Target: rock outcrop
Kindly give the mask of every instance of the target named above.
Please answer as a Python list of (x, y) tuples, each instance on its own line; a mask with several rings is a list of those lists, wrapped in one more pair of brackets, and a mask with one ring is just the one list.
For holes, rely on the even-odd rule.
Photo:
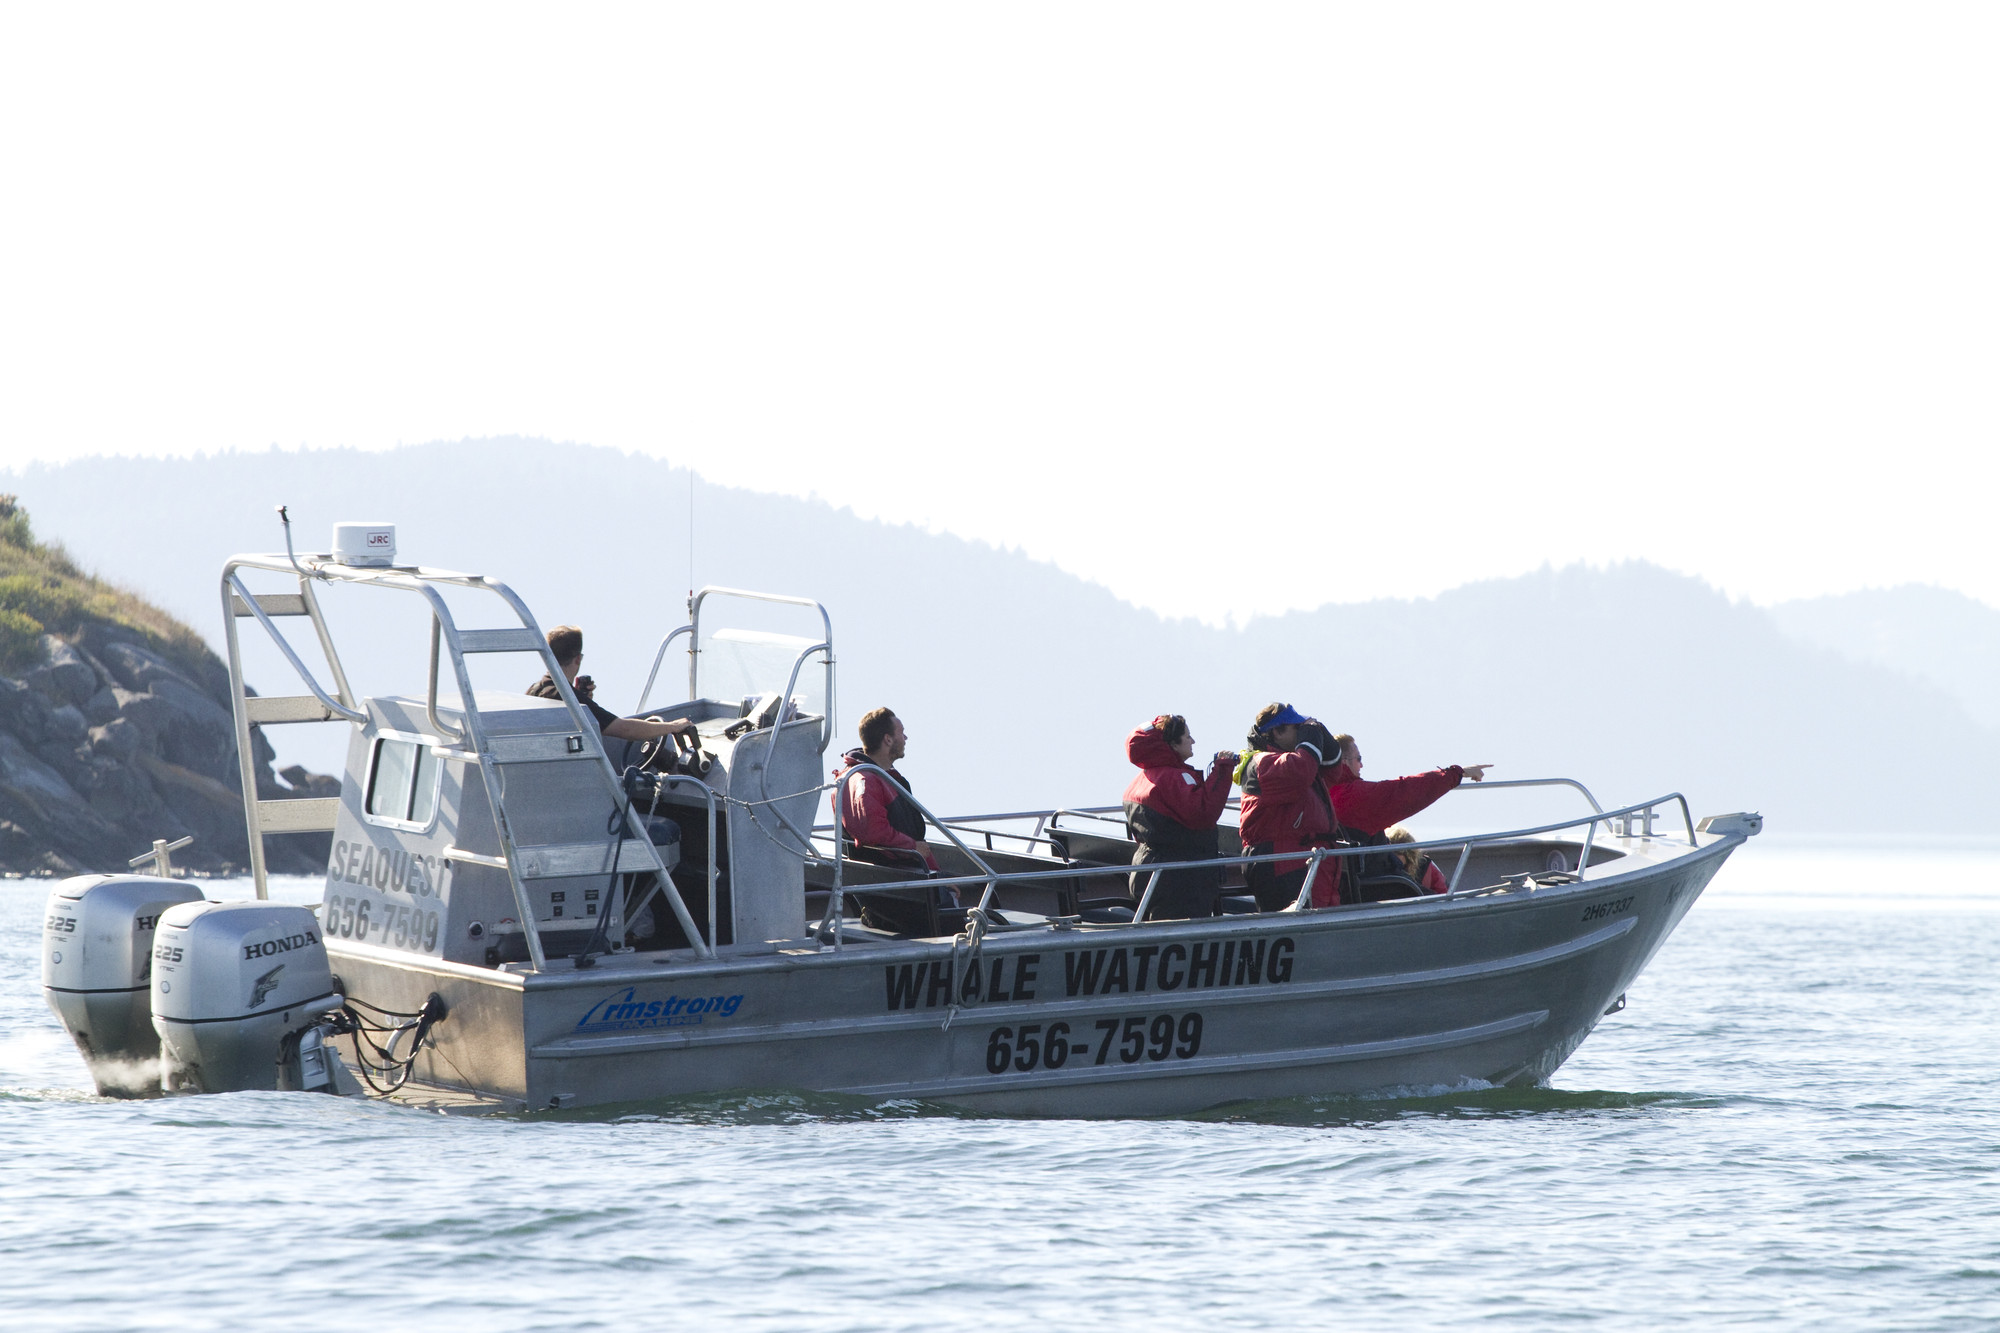
[[(0, 874), (67, 875), (90, 871), (124, 871), (129, 859), (149, 850), (153, 841), (192, 834), (195, 842), (175, 855), (176, 864), (202, 873), (229, 874), (248, 870), (248, 843), (226, 667), (188, 630), (77, 571), (57, 549), (34, 543), (11, 497), (0, 497), (0, 554), (12, 571), (0, 579), (0, 615), (9, 638), (0, 676)], [(259, 798), (338, 795), (339, 781), (290, 767), (282, 780), (273, 770), (274, 753), (258, 728), (251, 730)], [(326, 864), (328, 834), (289, 834), (265, 839), (267, 866), (274, 873), (318, 873)], [(47, 627), (34, 612), (58, 621)]]
[[(194, 844), (175, 855), (176, 863), (208, 874), (240, 873), (248, 864), (247, 836), (232, 717), (227, 703), (226, 672), (201, 685), (152, 650), (93, 626), (75, 643), (45, 635), (42, 664), (18, 678), (0, 676), (0, 873), (61, 875), (126, 869), (127, 860), (148, 850), (153, 840), (194, 834)], [(252, 730), (259, 796), (268, 799), (338, 794), (339, 781), (290, 767), (282, 780), (272, 769), (274, 755), (258, 728)], [(325, 865), (327, 835), (296, 834), (266, 839), (267, 865), (275, 873), (315, 873)]]

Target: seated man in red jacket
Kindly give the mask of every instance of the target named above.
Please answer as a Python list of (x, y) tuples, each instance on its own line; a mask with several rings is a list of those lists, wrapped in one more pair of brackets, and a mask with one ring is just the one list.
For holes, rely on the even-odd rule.
[(845, 803), (841, 811), (844, 837), (852, 840), (868, 860), (936, 871), (937, 862), (923, 839), (927, 821), (907, 795), (912, 786), (894, 765), (906, 753), (907, 735), (903, 722), (885, 706), (863, 715), (859, 729), (862, 747), (846, 752), (834, 774), (836, 780), (858, 764), (869, 763), (892, 774), (893, 782), (874, 772), (863, 772), (847, 783), (834, 799), (844, 793)]
[[(1229, 796), (1236, 755), (1228, 751), (1215, 752), (1206, 777), (1190, 764), (1195, 744), (1184, 716), (1162, 715), (1127, 736), (1127, 759), (1141, 770), (1124, 792), (1123, 805), (1130, 834), (1139, 845), (1133, 856), (1133, 865), (1213, 860), (1219, 855), (1217, 824)], [(1222, 876), (1214, 869), (1191, 868), (1161, 872), (1147, 919), (1183, 919), (1212, 916)], [(1135, 900), (1143, 895), (1150, 873), (1136, 871), (1131, 878)]]

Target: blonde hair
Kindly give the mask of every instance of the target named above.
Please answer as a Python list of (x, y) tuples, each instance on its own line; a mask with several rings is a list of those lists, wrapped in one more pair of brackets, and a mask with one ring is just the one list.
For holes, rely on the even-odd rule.
[(1338, 763), (1345, 762), (1349, 752), (1355, 744), (1354, 736), (1346, 733), (1338, 733), (1331, 736), (1331, 740), (1339, 749), (1339, 753), (1332, 762)]
[[(1402, 862), (1409, 877), (1413, 879), (1419, 879), (1423, 854), (1415, 849), (1394, 853)], [(1385, 840), (1389, 843), (1411, 844), (1417, 841), (1413, 834), (1407, 829), (1399, 825), (1386, 830)]]

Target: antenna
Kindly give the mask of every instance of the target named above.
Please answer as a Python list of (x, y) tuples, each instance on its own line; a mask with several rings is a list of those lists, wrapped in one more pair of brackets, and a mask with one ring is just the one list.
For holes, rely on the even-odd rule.
[(693, 617), (695, 578), (695, 475), (691, 462), (688, 467), (689, 477), (689, 517), (688, 530), (689, 552), (689, 581), (687, 605), (690, 621)]
[(288, 559), (302, 580), (308, 576), (298, 562), (294, 551), (291, 525), (288, 513), (288, 506), (281, 504), (275, 507), (280, 518), (284, 533)]

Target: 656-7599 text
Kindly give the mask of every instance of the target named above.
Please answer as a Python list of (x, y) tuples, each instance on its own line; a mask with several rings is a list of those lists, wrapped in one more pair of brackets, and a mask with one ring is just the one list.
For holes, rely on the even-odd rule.
[(379, 936), (377, 942), (399, 948), (430, 951), (438, 948), (439, 912), (357, 895), (332, 894), (324, 900), (322, 927), (327, 936), (368, 941), (372, 935)]
[(1072, 1060), (1089, 1060), (1094, 1067), (1108, 1064), (1115, 1053), (1118, 1064), (1191, 1058), (1199, 1052), (1204, 1020), (1198, 1011), (1177, 1016), (1170, 1014), (1099, 1019), (1094, 1023), (1094, 1032), (1073, 1034), (1070, 1022), (997, 1027), (990, 1030), (986, 1050), (986, 1067), (991, 1074), (1061, 1069)]

